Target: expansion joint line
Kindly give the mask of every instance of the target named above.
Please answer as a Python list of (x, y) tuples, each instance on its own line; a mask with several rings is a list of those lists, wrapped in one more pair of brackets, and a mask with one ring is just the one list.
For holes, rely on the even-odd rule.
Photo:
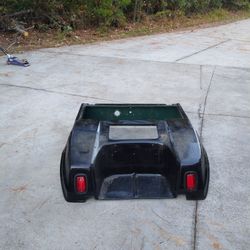
[(178, 62), (185, 59), (193, 56), (208, 50), (218, 46), (227, 42), (231, 40), (232, 39), (227, 39), (225, 40), (215, 44), (208, 47), (195, 52), (188, 55), (182, 57), (176, 60), (175, 62)]
[[(200, 135), (200, 139), (202, 143), (202, 135), (204, 124), (204, 116), (206, 109), (207, 101), (208, 97), (211, 87), (215, 72), (216, 68), (216, 66), (214, 66), (214, 67), (207, 90), (204, 101), (203, 105), (203, 109), (201, 114), (201, 118)], [(195, 204), (194, 224), (193, 245), (193, 250), (196, 250), (197, 232), (198, 213), (198, 201), (196, 201)], [(200, 75), (200, 81), (202, 81), (202, 77)], [(202, 74), (202, 71), (199, 73)], [(201, 113), (197, 114), (200, 115), (200, 114)]]

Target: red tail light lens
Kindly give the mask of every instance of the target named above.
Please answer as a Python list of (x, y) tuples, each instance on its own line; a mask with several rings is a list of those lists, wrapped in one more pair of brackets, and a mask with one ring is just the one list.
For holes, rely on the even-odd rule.
[(77, 176), (75, 180), (75, 184), (76, 192), (81, 193), (85, 193), (87, 189), (87, 183), (86, 176)]
[(186, 189), (189, 191), (193, 191), (195, 190), (197, 185), (196, 174), (194, 173), (188, 173), (186, 176)]

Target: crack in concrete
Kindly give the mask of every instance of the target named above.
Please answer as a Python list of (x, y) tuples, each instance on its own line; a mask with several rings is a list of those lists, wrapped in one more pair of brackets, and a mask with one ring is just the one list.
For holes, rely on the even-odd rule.
[(59, 91), (50, 90), (41, 88), (36, 88), (22, 85), (6, 84), (0, 84), (0, 86), (13, 87), (27, 89), (37, 91), (45, 92), (49, 93), (53, 93), (61, 95), (67, 95), (72, 96), (85, 98), (99, 100), (105, 101), (109, 101), (113, 102), (116, 100), (104, 99), (106, 98), (101, 98), (90, 96), (86, 96), (78, 94), (70, 93)]
[(215, 73), (216, 67), (215, 65), (210, 79), (210, 80), (208, 88), (206, 94), (203, 105), (203, 110), (201, 114), (201, 124), (200, 135), (202, 141), (203, 124), (204, 122), (204, 116), (206, 109), (208, 95), (210, 91), (211, 86), (214, 75)]
[(203, 115), (207, 116), (205, 115), (212, 116), (220, 116), (237, 118), (242, 118), (245, 119), (243, 118), (250, 119), (250, 117), (248, 116), (233, 115), (227, 114), (222, 114), (218, 113), (220, 114), (207, 113)]
[[(214, 66), (214, 67), (207, 90), (204, 101), (203, 106), (203, 110), (201, 114), (201, 118), (200, 135), (200, 140), (202, 143), (202, 136), (204, 124), (204, 116), (206, 108), (208, 95), (210, 91), (211, 87), (215, 72), (216, 68), (216, 66)], [(196, 201), (195, 204), (194, 222), (194, 229), (193, 246), (193, 250), (196, 250), (197, 235), (197, 231), (198, 213), (198, 201)], [(200, 118), (200, 113), (199, 116)]]
[(156, 212), (155, 211), (151, 206), (151, 211), (158, 217), (162, 220), (167, 223), (168, 223), (170, 222), (166, 220)]
[[(250, 119), (250, 116), (238, 115), (229, 114), (225, 114), (217, 113), (219, 114), (213, 113), (204, 113), (204, 116), (217, 116), (226, 117), (239, 118), (246, 119)], [(200, 119), (201, 118), (202, 112), (200, 112), (201, 107), (200, 106), (202, 104), (200, 104), (198, 109), (198, 114)], [(184, 111), (187, 113), (193, 114), (197, 114), (197, 112), (191, 111)]]
[(193, 246), (193, 250), (196, 250), (197, 232), (197, 228), (198, 212), (198, 201), (195, 201), (195, 205), (194, 218), (194, 231)]
[(200, 65), (200, 90), (202, 90), (202, 65)]
[(232, 39), (227, 39), (223, 41), (210, 46), (201, 50), (197, 51), (193, 53), (182, 57), (174, 61), (177, 62), (178, 62), (182, 60), (193, 56), (208, 50), (220, 45), (225, 43), (231, 40)]

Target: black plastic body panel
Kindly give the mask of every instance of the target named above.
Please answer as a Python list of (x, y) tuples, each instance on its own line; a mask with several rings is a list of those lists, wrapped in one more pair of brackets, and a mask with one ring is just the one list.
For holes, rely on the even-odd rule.
[[(62, 187), (64, 196), (67, 201), (85, 201), (88, 197), (93, 196), (97, 199), (120, 199), (143, 198), (175, 198), (179, 194), (185, 194), (187, 199), (194, 200), (205, 199), (207, 195), (209, 182), (209, 164), (207, 154), (189, 120), (179, 104), (172, 105), (156, 104), (82, 104), (69, 137), (65, 148), (62, 153), (60, 170)], [(109, 135), (110, 126), (126, 126), (153, 126), (157, 128), (158, 137), (153, 139), (110, 140)], [(87, 189), (85, 193), (77, 193), (75, 189), (75, 175), (85, 175), (87, 180)], [(196, 190), (187, 191), (185, 179), (187, 173), (195, 173), (197, 178)]]

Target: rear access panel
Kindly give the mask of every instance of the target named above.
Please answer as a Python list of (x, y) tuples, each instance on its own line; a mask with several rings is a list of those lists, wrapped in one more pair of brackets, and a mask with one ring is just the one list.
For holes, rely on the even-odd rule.
[(143, 198), (173, 198), (176, 196), (171, 189), (169, 183), (165, 177), (159, 174), (125, 174), (121, 175), (113, 175), (105, 178), (102, 184), (98, 197), (98, 199), (122, 199)]

